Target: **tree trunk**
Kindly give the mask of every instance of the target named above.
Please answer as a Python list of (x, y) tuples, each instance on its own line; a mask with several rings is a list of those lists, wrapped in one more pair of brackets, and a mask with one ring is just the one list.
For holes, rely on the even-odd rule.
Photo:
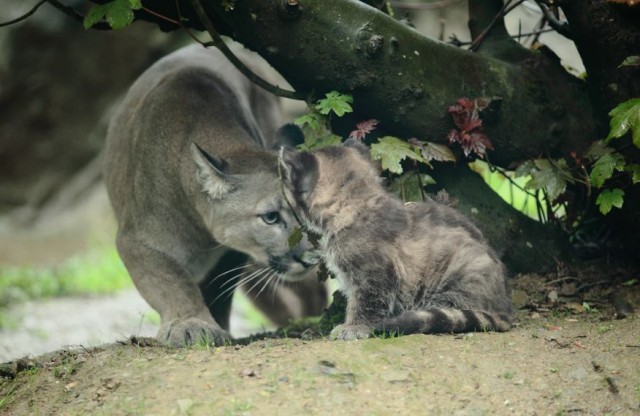
[[(446, 109), (461, 97), (503, 97), (503, 103), (498, 119), (492, 123), (485, 123), (485, 131), (496, 149), (490, 153), (491, 162), (505, 166), (517, 161), (545, 154), (558, 155), (584, 149), (596, 131), (591, 105), (582, 82), (572, 78), (560, 66), (558, 60), (543, 53), (519, 54), (520, 61), (510, 62), (485, 55), (471, 53), (428, 38), (393, 18), (357, 0), (290, 1), (276, 0), (246, 0), (236, 3), (232, 11), (224, 11), (219, 1), (204, 2), (219, 32), (230, 36), (259, 53), (299, 91), (312, 92), (317, 96), (331, 89), (353, 93), (356, 116), (379, 119), (382, 127), (400, 137), (415, 137), (443, 143), (453, 124)], [(180, 9), (191, 22), (198, 20), (185, 3)]]
[[(492, 163), (510, 168), (521, 161), (537, 157), (570, 158), (571, 154), (582, 155), (591, 142), (601, 137), (606, 125), (606, 112), (599, 103), (595, 110), (592, 105), (605, 87), (615, 92), (617, 85), (637, 89), (638, 77), (621, 82), (614, 76), (615, 86), (607, 84), (610, 78), (593, 73), (598, 82), (588, 90), (586, 83), (569, 75), (552, 52), (544, 47), (532, 52), (523, 48), (510, 39), (500, 18), (489, 32), (484, 33), (502, 6), (502, 0), (469, 0), (471, 33), (475, 40), (483, 39), (475, 54), (428, 38), (364, 2), (353, 0), (248, 0), (227, 2), (202, 0), (203, 5), (218, 31), (229, 36), (262, 55), (298, 91), (316, 98), (330, 90), (353, 93), (355, 120), (375, 118), (380, 121), (380, 129), (400, 137), (446, 142), (447, 134), (454, 126), (446, 109), (460, 97), (502, 97), (502, 104), (496, 118), (484, 121), (483, 127), (495, 149), (487, 154)], [(464, 167), (441, 167), (434, 175), (447, 190), (461, 200), (459, 208), (480, 218), (479, 224), (513, 269), (533, 270), (549, 265), (552, 258), (562, 256), (566, 249), (556, 231), (527, 219), (513, 210), (491, 193), (478, 177)], [(617, 60), (619, 52), (607, 51), (601, 40), (597, 45), (599, 52), (590, 51), (594, 35), (590, 32), (589, 17), (581, 8), (586, 5), (600, 12), (609, 5), (599, 0), (560, 0), (567, 12), (580, 53), (594, 57), (585, 59), (588, 71), (598, 69), (599, 59)], [(198, 30), (204, 29), (188, 0), (180, 0), (179, 14), (173, 0), (153, 2), (154, 11)], [(178, 26), (139, 10), (136, 18), (154, 21), (166, 30), (176, 30)], [(605, 42), (617, 41), (628, 46), (639, 44), (609, 36)], [(618, 95), (611, 93), (609, 103), (617, 103), (622, 96), (618, 89)], [(600, 19), (599, 33), (605, 33), (606, 19)], [(612, 71), (611, 63), (600, 63), (602, 71)], [(379, 7), (382, 1), (366, 1)]]

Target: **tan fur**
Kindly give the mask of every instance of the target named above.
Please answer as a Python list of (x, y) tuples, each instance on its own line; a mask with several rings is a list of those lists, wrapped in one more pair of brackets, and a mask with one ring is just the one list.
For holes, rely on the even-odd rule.
[[(289, 142), (289, 137), (278, 136), (275, 131), (280, 123), (280, 109), (277, 99), (255, 86), (236, 70), (217, 49), (207, 50), (198, 45), (185, 48), (157, 62), (134, 83), (110, 124), (106, 145), (104, 174), (109, 194), (118, 222), (117, 248), (139, 292), (161, 316), (160, 340), (172, 346), (190, 344), (202, 338), (221, 344), (226, 340), (232, 291), (242, 277), (251, 281), (245, 286), (256, 287), (250, 297), (257, 296), (276, 300), (257, 299), (259, 305), (268, 308), (286, 303), (274, 295), (273, 283), (282, 280), (310, 280), (310, 284), (301, 289), (294, 285), (287, 291), (312, 298), (307, 303), (316, 305), (315, 315), (321, 311), (323, 302), (313, 299), (326, 299), (325, 289), (299, 258), (307, 242), (291, 250), (287, 240), (296, 222), (283, 200), (278, 185), (276, 153), (270, 149)], [(255, 71), (262, 74), (261, 65), (253, 55), (239, 49), (235, 52)], [(291, 313), (276, 313), (278, 323), (286, 322), (287, 317), (300, 317), (300, 302), (293, 302)], [(275, 212), (278, 216), (277, 222), (268, 225), (263, 215)], [(251, 264), (245, 265), (248, 255)]]

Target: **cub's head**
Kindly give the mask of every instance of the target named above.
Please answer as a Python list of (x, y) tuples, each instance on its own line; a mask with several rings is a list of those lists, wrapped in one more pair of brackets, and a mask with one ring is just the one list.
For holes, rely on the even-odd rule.
[(192, 157), (197, 167), (197, 181), (204, 194), (198, 209), (210, 233), (219, 243), (249, 255), (258, 263), (268, 267), (283, 279), (293, 281), (302, 279), (311, 265), (303, 262), (301, 255), (312, 246), (304, 239), (293, 248), (289, 247), (289, 237), (298, 224), (283, 197), (278, 176), (277, 153), (259, 149), (251, 150), (245, 149), (237, 154), (230, 153), (223, 161), (208, 153), (193, 143), (191, 149)]
[(378, 171), (371, 162), (368, 148), (357, 141), (349, 139), (342, 146), (328, 147), (312, 152), (298, 152), (289, 148), (281, 148), (279, 161), (287, 194), (294, 204), (296, 211), (304, 220), (307, 226), (320, 234), (329, 220), (338, 216), (348, 216), (358, 204), (361, 198), (365, 198), (380, 187)]

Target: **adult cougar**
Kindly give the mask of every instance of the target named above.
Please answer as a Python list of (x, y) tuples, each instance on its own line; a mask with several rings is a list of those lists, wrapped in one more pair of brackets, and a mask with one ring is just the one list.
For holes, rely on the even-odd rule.
[(347, 296), (346, 321), (332, 330), (332, 338), (355, 339), (369, 337), (372, 332), (393, 332), (402, 334), (488, 330), (505, 331), (510, 328), (513, 317), (511, 301), (508, 295), (503, 266), (475, 226), (451, 207), (428, 200), (422, 203), (406, 204), (383, 187), (365, 146), (349, 139), (344, 146), (324, 148), (313, 153), (299, 153), (283, 148), (281, 158), (287, 189), (298, 212), (308, 227), (321, 235), (321, 252), (329, 270), (335, 274)]
[[(258, 305), (271, 311), (270, 315), (280, 324), (292, 315), (319, 314), (326, 303), (326, 291), (299, 256), (305, 248), (302, 244), (292, 250), (288, 247), (288, 237), (295, 223), (278, 189), (277, 156), (271, 149), (290, 142), (290, 133), (299, 134), (291, 125), (276, 132), (280, 108), (276, 98), (255, 86), (236, 70), (218, 50), (191, 46), (163, 58), (146, 71), (133, 85), (111, 121), (106, 141), (104, 174), (108, 192), (118, 222), (117, 249), (139, 292), (162, 317), (158, 339), (174, 347), (189, 344), (202, 337), (220, 343), (227, 339), (230, 293), (239, 284), (246, 283)], [(297, 313), (286, 309), (272, 291), (280, 289), (306, 297)], [(308, 286), (270, 287), (277, 279), (291, 281), (308, 280)], [(255, 57), (239, 49), (242, 59), (259, 72)], [(247, 254), (253, 261), (245, 265)]]

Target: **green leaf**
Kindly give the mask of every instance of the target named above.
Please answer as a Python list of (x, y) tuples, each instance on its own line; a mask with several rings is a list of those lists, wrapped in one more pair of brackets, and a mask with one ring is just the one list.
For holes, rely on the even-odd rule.
[(606, 154), (614, 152), (613, 148), (607, 146), (603, 140), (597, 140), (592, 143), (584, 156), (589, 160), (594, 161)]
[(414, 159), (421, 162), (425, 162), (421, 155), (416, 152), (410, 144), (396, 137), (390, 136), (386, 136), (379, 139), (377, 144), (371, 144), (371, 156), (373, 160), (381, 160), (382, 164), (382, 168), (396, 174), (401, 174), (403, 170), (400, 162), (406, 158)]
[(104, 18), (108, 9), (108, 3), (103, 5), (94, 5), (87, 13), (83, 21), (83, 25), (85, 29), (89, 29)]
[(640, 56), (628, 56), (618, 67), (618, 68), (626, 66), (639, 66), (640, 64)]
[(314, 111), (310, 111), (295, 119), (293, 123), (301, 127), (307, 127), (315, 131), (319, 129), (324, 126), (326, 118), (319, 113)]
[(350, 104), (353, 103), (353, 97), (349, 94), (342, 94), (336, 91), (332, 91), (326, 94), (326, 98), (318, 100), (318, 101), (315, 107), (321, 114), (327, 115), (331, 112), (335, 113), (338, 117), (342, 117), (346, 113), (352, 112), (353, 110)]
[(295, 227), (291, 233), (288, 238), (288, 245), (290, 250), (294, 248), (299, 244), (302, 239), (303, 235), (303, 232), (301, 227)]
[(137, 10), (142, 8), (141, 0), (113, 0), (111, 2), (95, 6), (90, 9), (85, 18), (83, 24), (86, 30), (90, 28), (101, 20), (106, 19), (107, 22), (114, 30), (121, 29), (129, 25), (133, 22), (134, 16), (133, 10)]
[(625, 162), (623, 156), (616, 152), (603, 154), (595, 163), (592, 168), (590, 175), (590, 179), (593, 186), (600, 188), (604, 185), (605, 181), (613, 175), (614, 170), (620, 170), (624, 168)]
[(420, 150), (420, 152), (426, 163), (430, 162), (431, 160), (440, 161), (448, 161), (455, 162), (456, 158), (454, 154), (450, 148), (446, 145), (438, 144), (426, 141), (421, 141), (414, 138), (407, 140), (411, 145)]
[(628, 165), (625, 167), (625, 171), (626, 171), (631, 175), (632, 183), (635, 184), (640, 182), (640, 164), (630, 164), (632, 165)]
[(430, 175), (424, 174), (417, 174), (413, 171), (407, 172), (396, 178), (390, 183), (390, 190), (395, 193), (406, 202), (415, 202), (423, 200), (423, 190), (420, 189), (426, 185), (436, 184), (435, 180)]
[(536, 170), (536, 168), (535, 164), (533, 160), (526, 160), (526, 161), (520, 164), (515, 171), (515, 177), (521, 177), (530, 175), (532, 172)]
[(329, 134), (322, 137), (317, 138), (313, 138), (304, 141), (306, 142), (296, 147), (300, 150), (307, 151), (311, 151), (331, 146), (337, 146), (341, 144), (342, 138), (334, 134)]
[(604, 215), (608, 214), (613, 207), (621, 208), (623, 204), (624, 200), (624, 192), (620, 189), (616, 188), (614, 189), (604, 189), (598, 196), (596, 200), (596, 205), (599, 206), (600, 212)]
[(610, 132), (606, 139), (607, 142), (613, 138), (620, 138), (630, 130), (632, 130), (632, 139), (635, 146), (640, 148), (640, 98), (635, 98), (624, 102), (615, 107), (609, 114), (612, 117), (610, 123)]
[(544, 189), (550, 201), (554, 201), (559, 195), (563, 193), (566, 188), (567, 182), (567, 174), (563, 170), (566, 166), (566, 161), (559, 159), (553, 165), (548, 159), (534, 159), (535, 170), (530, 171), (531, 178), (524, 187), (527, 189)]

